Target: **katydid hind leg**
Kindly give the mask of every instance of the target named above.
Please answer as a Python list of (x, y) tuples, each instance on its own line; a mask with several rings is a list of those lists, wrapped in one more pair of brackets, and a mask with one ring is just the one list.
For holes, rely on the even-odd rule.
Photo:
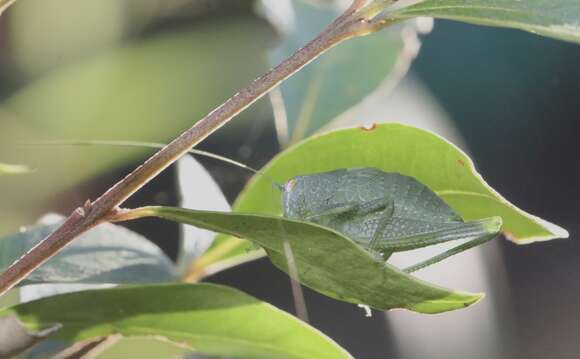
[(492, 234), (485, 235), (457, 246), (438, 255), (432, 257), (426, 260), (406, 268), (403, 271), (407, 273), (411, 273), (427, 267), (437, 263), (447, 258), (460, 253), (464, 251), (480, 245), (485, 243), (497, 237), (499, 235), (496, 233)]
[(486, 219), (456, 224), (436, 231), (418, 234), (396, 239), (381, 242), (381, 249), (393, 252), (406, 251), (457, 240), (473, 240), (489, 234), (497, 234), (501, 226), (501, 217), (491, 217)]

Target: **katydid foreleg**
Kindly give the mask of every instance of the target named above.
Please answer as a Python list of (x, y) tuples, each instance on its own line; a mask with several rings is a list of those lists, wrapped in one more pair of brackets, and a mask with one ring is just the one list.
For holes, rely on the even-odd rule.
[(383, 233), (387, 228), (388, 224), (392, 221), (392, 218), (394, 214), (395, 209), (395, 205), (393, 200), (387, 200), (384, 206), (384, 210), (382, 214), (378, 224), (369, 243), (368, 248), (371, 251), (375, 252), (377, 247), (379, 243), (379, 239), (380, 239)]

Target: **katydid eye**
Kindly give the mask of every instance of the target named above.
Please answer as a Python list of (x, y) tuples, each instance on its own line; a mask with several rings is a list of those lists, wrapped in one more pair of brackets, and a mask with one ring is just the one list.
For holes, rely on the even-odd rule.
[(297, 181), (294, 179), (292, 179), (286, 183), (284, 187), (284, 191), (286, 192), (290, 192), (295, 186)]

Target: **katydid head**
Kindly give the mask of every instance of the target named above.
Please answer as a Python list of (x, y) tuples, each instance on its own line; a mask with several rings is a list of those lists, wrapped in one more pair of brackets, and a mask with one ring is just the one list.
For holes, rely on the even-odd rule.
[(283, 186), (282, 199), (282, 207), (284, 216), (288, 218), (300, 219), (304, 219), (317, 214), (328, 205), (328, 201), (334, 197), (339, 187), (340, 174), (346, 170), (341, 170), (294, 177)]

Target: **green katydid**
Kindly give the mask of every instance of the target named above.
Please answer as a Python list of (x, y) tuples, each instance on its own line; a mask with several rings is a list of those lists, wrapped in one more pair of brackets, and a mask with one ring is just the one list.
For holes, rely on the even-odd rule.
[(501, 223), (501, 217), (492, 217), (476, 221), (465, 222), (446, 203), (427, 187), (414, 178), (396, 173), (390, 173), (374, 168), (353, 168), (296, 177), (287, 182), (283, 187), (282, 201), (283, 211), (285, 217), (313, 222), (340, 232), (373, 253), (379, 254), (384, 260), (388, 259), (392, 252), (404, 251), (455, 240), (466, 240), (468, 241), (438, 255), (405, 269), (409, 273), (439, 262), (448, 257), (488, 241), (496, 237)]
[[(282, 185), (271, 180), (282, 193), (283, 215), (288, 218), (309, 221), (335, 230), (346, 236), (383, 260), (387, 260), (393, 252), (410, 250), (456, 240), (465, 240), (466, 242), (431, 258), (405, 269), (406, 272), (412, 272), (429, 266), (451, 256), (491, 240), (498, 236), (501, 225), (501, 217), (492, 217), (475, 221), (465, 222), (439, 197), (431, 190), (414, 178), (397, 173), (390, 173), (374, 168), (352, 168), (295, 177)], [(74, 142), (57, 142), (52, 144), (95, 145), (142, 147), (162, 147), (162, 144), (120, 141), (78, 141)], [(256, 174), (265, 176), (262, 172), (240, 163), (224, 157), (203, 151), (191, 150), (192, 154), (214, 158), (246, 169)]]

